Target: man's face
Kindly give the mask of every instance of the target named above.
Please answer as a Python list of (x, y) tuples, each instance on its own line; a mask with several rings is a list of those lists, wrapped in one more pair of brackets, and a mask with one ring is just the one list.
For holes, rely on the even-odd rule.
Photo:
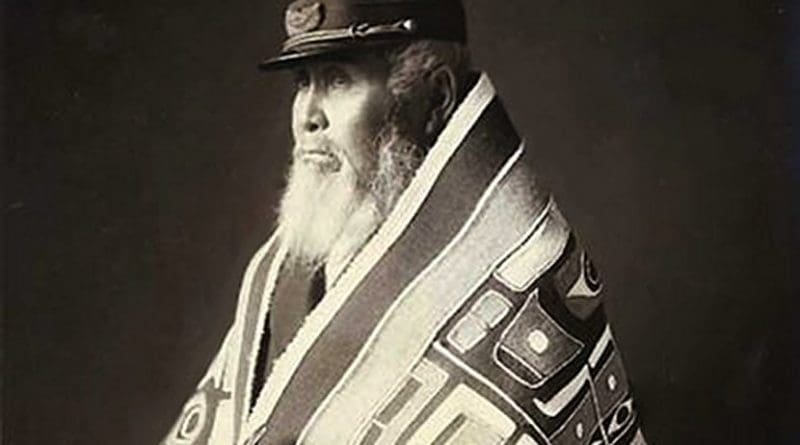
[(380, 59), (364, 57), (353, 61), (319, 62), (311, 63), (296, 71), (296, 89), (292, 113), (292, 130), (294, 138), (293, 161), (279, 216), (282, 237), (295, 257), (305, 262), (318, 263), (326, 261), (334, 245), (341, 245), (342, 239), (355, 246), (361, 242), (377, 227), (384, 215), (386, 200), (381, 197), (384, 183), (389, 183), (400, 175), (393, 166), (396, 162), (383, 140), (391, 127), (387, 120), (393, 101), (387, 86), (388, 63)]
[(355, 174), (360, 183), (367, 181), (376, 161), (375, 140), (388, 112), (391, 96), (387, 87), (388, 66), (381, 59), (364, 57), (351, 62), (319, 62), (310, 64), (296, 71), (296, 92), (293, 105), (292, 127), (295, 144), (294, 157), (295, 163), (301, 163), (323, 175)]

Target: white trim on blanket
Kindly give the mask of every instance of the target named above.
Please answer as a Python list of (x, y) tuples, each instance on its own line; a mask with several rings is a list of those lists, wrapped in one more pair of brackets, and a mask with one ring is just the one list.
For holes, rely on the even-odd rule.
[[(281, 266), (288, 252), (287, 246), (281, 244), (269, 268), (258, 311), (256, 322), (256, 327), (257, 331), (253, 337), (249, 356), (246, 363), (248, 367), (247, 379), (245, 384), (244, 405), (245, 412), (248, 412), (252, 404), (254, 374), (257, 367), (255, 365), (261, 346), (261, 342), (266, 326), (266, 319), (269, 308), (271, 305), (271, 299), (280, 272)], [(247, 419), (247, 414), (244, 414), (244, 418)], [(260, 392), (256, 399), (260, 397)]]
[[(248, 366), (241, 361), (246, 312), (251, 296), (252, 285), (258, 268), (277, 239), (277, 235), (273, 234), (256, 252), (249, 263), (242, 278), (234, 320), (224, 344), (226, 359), (225, 367), (226, 371), (226, 386), (230, 386), (232, 394), (232, 401), (234, 405), (238, 395), (236, 393), (240, 366)], [(236, 407), (232, 405), (230, 424), (233, 430), (231, 435), (234, 441), (238, 440), (239, 426), (242, 420), (235, 417)], [(220, 428), (215, 424), (214, 429)]]

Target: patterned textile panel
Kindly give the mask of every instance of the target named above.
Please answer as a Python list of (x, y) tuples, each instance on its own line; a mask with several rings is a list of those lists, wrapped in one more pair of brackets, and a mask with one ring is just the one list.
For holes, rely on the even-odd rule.
[(230, 398), (230, 392), (223, 391), (213, 377), (209, 378), (186, 403), (180, 416), (163, 442), (166, 445), (186, 445), (205, 444), (209, 443), (211, 432), (219, 403)]
[[(356, 443), (365, 444), (579, 444), (632, 444), (639, 430), (626, 375), (602, 309), (600, 298), (602, 285), (590, 260), (575, 238), (566, 230), (558, 236), (563, 239), (552, 264), (545, 270), (524, 272), (511, 268), (510, 261), (541, 263), (523, 254), (527, 243), (523, 243), (467, 301), (439, 332), (434, 342), (412, 372), (385, 400), (375, 416), (359, 432)], [(556, 218), (551, 218), (527, 240), (542, 244), (542, 231), (561, 230), (567, 226), (556, 212)]]

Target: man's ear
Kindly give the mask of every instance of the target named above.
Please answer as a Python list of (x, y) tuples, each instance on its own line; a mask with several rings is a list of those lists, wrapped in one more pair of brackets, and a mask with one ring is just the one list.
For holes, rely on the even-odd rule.
[(449, 66), (443, 65), (435, 69), (430, 75), (429, 80), (432, 90), (432, 95), (431, 108), (428, 114), (428, 120), (425, 126), (425, 130), (428, 136), (436, 136), (446, 123), (454, 111), (457, 105), (457, 85), (454, 73)]

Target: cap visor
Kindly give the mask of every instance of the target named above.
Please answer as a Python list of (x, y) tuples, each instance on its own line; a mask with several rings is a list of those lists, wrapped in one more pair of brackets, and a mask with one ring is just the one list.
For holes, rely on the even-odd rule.
[(396, 45), (404, 41), (400, 39), (376, 39), (374, 40), (364, 40), (354, 43), (332, 42), (321, 45), (315, 45), (314, 47), (291, 52), (284, 53), (274, 57), (266, 59), (258, 64), (258, 68), (263, 71), (274, 71), (294, 68), (310, 61), (315, 60), (335, 58), (344, 54), (357, 52), (384, 47)]
[(263, 71), (274, 71), (288, 69), (295, 67), (311, 60), (319, 59), (327, 57), (332, 57), (340, 51), (320, 50), (314, 51), (307, 51), (282, 54), (276, 57), (266, 59), (258, 64), (258, 68)]

